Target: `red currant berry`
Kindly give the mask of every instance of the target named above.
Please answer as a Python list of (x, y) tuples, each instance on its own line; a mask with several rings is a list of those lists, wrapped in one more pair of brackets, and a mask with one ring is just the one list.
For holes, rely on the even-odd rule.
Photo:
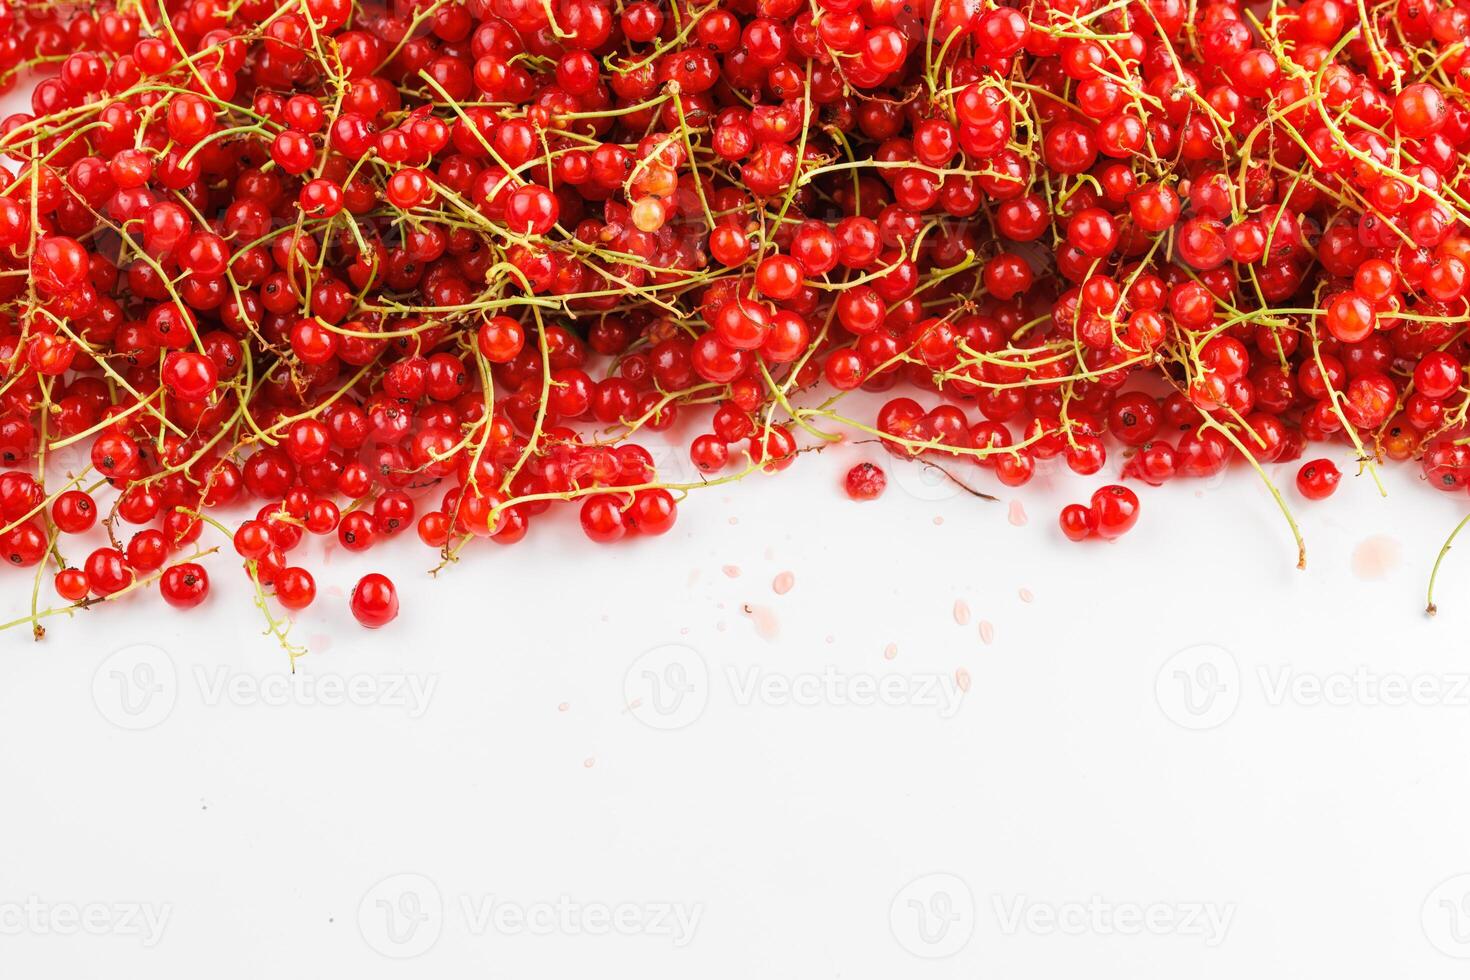
[(1303, 464), (1296, 475), (1296, 486), (1303, 497), (1312, 500), (1320, 500), (1330, 496), (1334, 493), (1341, 478), (1341, 473), (1334, 463), (1326, 459), (1319, 459)]
[(1133, 527), (1137, 521), (1139, 512), (1139, 500), (1132, 490), (1120, 485), (1110, 485), (1099, 489), (1091, 496), (1090, 513), (1097, 536), (1107, 539), (1119, 537)]
[(887, 482), (886, 474), (882, 468), (870, 462), (862, 462), (849, 469), (844, 480), (844, 487), (848, 497), (856, 501), (866, 501), (875, 499), (884, 493)]
[(1062, 509), (1059, 516), (1059, 524), (1062, 531), (1069, 540), (1076, 541), (1081, 541), (1093, 535), (1096, 529), (1093, 513), (1089, 508), (1079, 504), (1069, 504)]
[(203, 566), (192, 562), (186, 562), (169, 567), (160, 578), (160, 591), (165, 601), (176, 608), (184, 609), (196, 607), (206, 599), (209, 589), (209, 577)]
[(399, 603), (395, 587), (389, 578), (379, 573), (371, 573), (362, 577), (353, 589), (350, 599), (351, 612), (360, 624), (370, 629), (379, 629), (398, 617)]

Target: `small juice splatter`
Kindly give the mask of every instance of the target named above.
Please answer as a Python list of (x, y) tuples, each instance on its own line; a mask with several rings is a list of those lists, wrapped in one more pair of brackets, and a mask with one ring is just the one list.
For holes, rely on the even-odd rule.
[(953, 611), (953, 616), (956, 623), (961, 626), (965, 626), (970, 622), (971, 614), (970, 608), (966, 602), (962, 599), (957, 599), (954, 604)]
[(1385, 535), (1375, 535), (1365, 539), (1357, 545), (1352, 554), (1352, 567), (1356, 576), (1362, 579), (1371, 580), (1384, 578), (1399, 565), (1401, 557), (1401, 547), (1398, 541)]
[(1008, 518), (1010, 524), (1017, 527), (1024, 526), (1028, 523), (1028, 516), (1021, 501), (1018, 499), (1011, 501), (1009, 505)]
[(988, 645), (992, 644), (994, 639), (994, 628), (992, 623), (986, 619), (979, 622), (979, 632), (982, 642)]
[(795, 583), (795, 578), (793, 573), (789, 571), (782, 571), (774, 579), (772, 585), (773, 591), (778, 595), (784, 595), (791, 591)]
[(780, 631), (779, 622), (775, 614), (770, 608), (760, 605), (747, 603), (742, 607), (742, 611), (751, 621), (758, 636), (767, 642), (774, 641), (779, 635)]

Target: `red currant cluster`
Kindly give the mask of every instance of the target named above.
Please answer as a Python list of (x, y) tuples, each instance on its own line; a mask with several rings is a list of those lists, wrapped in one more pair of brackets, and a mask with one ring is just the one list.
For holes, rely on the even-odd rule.
[[(787, 467), (801, 450), (866, 433), (898, 457), (971, 460), (1016, 487), (1048, 458), (1091, 476), (1121, 451), (1123, 476), (1152, 484), (1298, 458), (1307, 442), (1346, 442), (1361, 465), (1419, 457), (1430, 483), (1448, 491), (1470, 485), (1464, 330), (1470, 274), (1470, 192), (1460, 161), (1469, 143), (1470, 3), (1178, 0), (394, 0), (105, 0), (78, 8), (31, 2), (0, 17), (0, 81), (39, 72), (29, 111), (0, 122), (0, 150), (17, 166), (0, 199), (0, 552), (11, 565), (50, 568), (65, 605), (22, 622), (122, 595), (154, 581), (180, 607), (205, 597), (201, 534), (210, 525), (232, 543), (260, 597), (299, 611), (317, 594), (312, 575), (287, 557), (309, 533), (361, 551), (410, 527), (448, 563), (473, 539), (516, 543), (538, 517), (570, 503), (595, 542), (667, 532), (685, 490)], [(1104, 503), (1063, 513), (1068, 534), (1111, 536), (1137, 515), (1133, 493), (1108, 486)], [(662, 479), (642, 438), (678, 426), (699, 479)], [(379, 626), (397, 611), (391, 583), (373, 578), (353, 594), (359, 620)], [(110, 540), (73, 566), (62, 545), (99, 523)], [(877, 392), (906, 388), (868, 415), (839, 406), (848, 391)], [(882, 492), (877, 468), (847, 478), (856, 499)], [(256, 511), (242, 523), (213, 516), (249, 497)], [(1320, 464), (1302, 492), (1322, 496)]]

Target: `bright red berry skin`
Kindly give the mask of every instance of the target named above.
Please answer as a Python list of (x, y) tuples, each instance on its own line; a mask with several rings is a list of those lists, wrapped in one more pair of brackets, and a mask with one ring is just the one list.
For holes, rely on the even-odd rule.
[(350, 551), (363, 551), (371, 547), (377, 537), (377, 533), (372, 515), (363, 511), (355, 511), (343, 517), (338, 527), (339, 542)]
[(1442, 351), (1433, 351), (1424, 355), (1416, 365), (1413, 376), (1415, 388), (1421, 393), (1431, 398), (1440, 399), (1447, 398), (1457, 390), (1461, 384), (1463, 369), (1461, 363), (1454, 356)]
[(198, 563), (188, 562), (171, 566), (165, 570), (160, 580), (160, 591), (165, 601), (175, 608), (184, 609), (192, 608), (202, 603), (208, 595), (210, 582), (207, 571)]
[(88, 557), (84, 565), (91, 592), (101, 596), (107, 596), (120, 591), (132, 583), (133, 575), (127, 566), (123, 553), (114, 548), (99, 548)]
[(52, 504), (52, 519), (60, 531), (69, 534), (77, 534), (87, 531), (95, 524), (98, 515), (96, 505), (91, 495), (79, 490), (69, 490), (60, 494)]
[(46, 555), (47, 541), (45, 533), (33, 521), (23, 523), (0, 536), (0, 560), (14, 567), (29, 568), (39, 564)]
[(844, 478), (844, 489), (850, 499), (857, 501), (866, 501), (873, 500), (881, 496), (887, 486), (887, 476), (882, 468), (870, 462), (862, 462), (849, 469)]
[(86, 573), (80, 569), (74, 568), (67, 568), (58, 572), (55, 579), (55, 588), (58, 595), (64, 599), (74, 602), (84, 599), (89, 591), (89, 585)]
[(702, 434), (694, 439), (690, 448), (690, 458), (697, 469), (704, 473), (712, 473), (720, 471), (728, 464), (729, 452), (727, 443), (712, 434)]
[(168, 545), (164, 534), (156, 529), (150, 528), (139, 532), (129, 541), (125, 552), (128, 564), (135, 572), (150, 573), (161, 567), (168, 556)]
[(314, 579), (307, 570), (297, 567), (288, 567), (281, 570), (275, 577), (275, 592), (277, 600), (287, 609), (298, 610), (308, 607), (316, 597), (316, 587)]
[(672, 494), (661, 488), (651, 488), (637, 492), (632, 506), (627, 516), (631, 523), (632, 529), (643, 535), (654, 536), (665, 534), (674, 526), (677, 516), (677, 506)]
[(246, 559), (258, 559), (268, 551), (273, 543), (270, 530), (265, 522), (253, 520), (242, 523), (234, 533), (233, 542), (237, 554)]
[(1087, 507), (1080, 504), (1069, 504), (1062, 509), (1059, 516), (1059, 526), (1066, 537), (1072, 541), (1082, 541), (1092, 536), (1097, 531), (1092, 511)]
[(1303, 497), (1312, 500), (1326, 499), (1334, 493), (1341, 479), (1341, 473), (1332, 461), (1325, 459), (1318, 459), (1303, 464), (1296, 474), (1296, 487)]
[(1095, 491), (1091, 498), (1089, 510), (1096, 536), (1111, 540), (1129, 531), (1137, 522), (1140, 506), (1136, 494), (1129, 488), (1119, 485), (1109, 485)]
[(366, 628), (377, 629), (386, 625), (398, 616), (399, 602), (395, 587), (389, 578), (379, 573), (371, 573), (362, 577), (354, 588), (350, 598), (350, 608), (354, 617)]
[(583, 502), (580, 513), (580, 522), (585, 534), (592, 540), (599, 543), (611, 543), (621, 539), (627, 534), (628, 529), (623, 512), (625, 501), (620, 497), (610, 494), (598, 494), (587, 497)]
[(199, 401), (205, 399), (214, 391), (218, 381), (217, 369), (209, 358), (195, 352), (175, 352), (166, 359), (163, 371), (165, 382), (176, 397), (189, 401)]

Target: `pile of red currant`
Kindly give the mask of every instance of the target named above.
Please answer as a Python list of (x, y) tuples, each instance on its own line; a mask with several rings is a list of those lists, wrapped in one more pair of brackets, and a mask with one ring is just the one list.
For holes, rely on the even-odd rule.
[[(0, 150), (13, 169), (0, 200), (0, 554), (65, 600), (17, 622), (31, 624), (156, 584), (170, 604), (193, 607), (209, 592), (208, 551), (233, 550), (280, 637), (272, 606), (301, 611), (316, 599), (314, 576), (289, 557), (311, 535), (359, 552), (410, 529), (447, 564), (475, 539), (515, 544), (537, 520), (572, 507), (595, 542), (668, 532), (686, 490), (788, 467), (802, 451), (853, 438), (874, 440), (897, 457), (973, 463), (1018, 487), (1047, 459), (1092, 476), (1118, 455), (1122, 477), (1149, 484), (1296, 459), (1308, 443), (1343, 443), (1358, 467), (1418, 458), (1431, 485), (1452, 492), (1470, 485), (1464, 330), (1470, 281), (1470, 187), (1461, 161), (1470, 141), (1470, 2), (1147, 0), (350, 0), (136, 0), (65, 6), (33, 0), (0, 14), (0, 85), (31, 79), (31, 110), (0, 122)], [(1110, 486), (1061, 518), (1069, 536), (1114, 536), (1137, 517), (1133, 492)], [(378, 627), (398, 611), (392, 582), (369, 575), (352, 595), (357, 618)], [(685, 444), (696, 473), (680, 481), (658, 471), (648, 444)], [(1331, 493), (1338, 471), (1319, 461), (1297, 481), (1307, 498)], [(848, 478), (849, 493), (867, 500), (884, 487), (878, 467)]]

